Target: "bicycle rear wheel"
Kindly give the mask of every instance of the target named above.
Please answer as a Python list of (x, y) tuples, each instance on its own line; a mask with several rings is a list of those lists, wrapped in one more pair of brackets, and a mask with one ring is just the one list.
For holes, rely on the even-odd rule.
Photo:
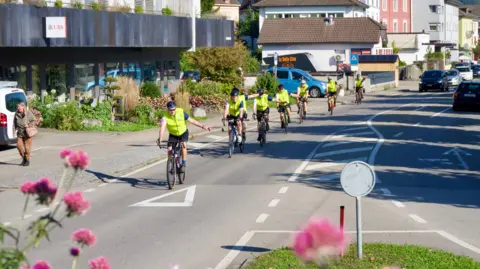
[(179, 184), (184, 184), (184, 183), (186, 176), (186, 168), (185, 166), (184, 171), (183, 173), (180, 169), (177, 169), (177, 173), (178, 179)]
[(299, 114), (300, 116), (299, 123), (302, 124), (304, 119), (304, 109), (303, 104), (300, 105)]
[(288, 114), (286, 111), (284, 114), (284, 132), (287, 133), (288, 121)]
[(233, 157), (232, 156), (234, 151), (234, 147), (235, 139), (236, 134), (232, 131), (230, 135), (229, 146), (228, 144), (229, 158)]
[(244, 147), (246, 140), (246, 135), (242, 134), (242, 141), (239, 146), (240, 152), (243, 153), (244, 151)]
[(169, 189), (173, 189), (175, 185), (176, 182), (177, 170), (175, 162), (175, 160), (172, 156), (167, 162), (167, 167), (166, 165), (167, 173), (167, 184), (169, 188)]
[(262, 120), (260, 123), (259, 131), (260, 141), (260, 146), (263, 146), (264, 142), (265, 144), (266, 130), (266, 125), (264, 121)]
[(334, 105), (334, 99), (332, 98), (330, 102), (330, 114), (333, 115)]

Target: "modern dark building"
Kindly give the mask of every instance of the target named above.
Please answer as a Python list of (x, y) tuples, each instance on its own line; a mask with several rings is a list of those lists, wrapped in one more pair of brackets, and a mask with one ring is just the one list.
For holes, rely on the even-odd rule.
[[(197, 48), (206, 47), (226, 47), (234, 45), (234, 22), (229, 20), (196, 18), (194, 23), (190, 17), (144, 14), (81, 9), (82, 8), (60, 8), (21, 4), (0, 4), (0, 80), (15, 80), (30, 93), (55, 88), (85, 90), (102, 83), (102, 76), (110, 70), (132, 73), (137, 81), (158, 80), (164, 81), (180, 79), (180, 53), (189, 50), (193, 46)], [(59, 72), (51, 72), (55, 68)]]

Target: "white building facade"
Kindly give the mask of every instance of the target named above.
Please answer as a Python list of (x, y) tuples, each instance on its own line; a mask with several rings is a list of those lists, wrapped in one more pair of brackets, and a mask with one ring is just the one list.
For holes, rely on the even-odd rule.
[(399, 48), (399, 52), (398, 55), (401, 61), (405, 62), (408, 65), (412, 64), (417, 61), (424, 61), (424, 57), (427, 52), (429, 45), (430, 41), (430, 37), (428, 33), (387, 33), (389, 44), (395, 43), (395, 47)]
[(366, 16), (371, 18), (378, 22), (380, 22), (380, 0), (361, 0), (361, 2), (369, 6), (367, 10), (366, 11)]

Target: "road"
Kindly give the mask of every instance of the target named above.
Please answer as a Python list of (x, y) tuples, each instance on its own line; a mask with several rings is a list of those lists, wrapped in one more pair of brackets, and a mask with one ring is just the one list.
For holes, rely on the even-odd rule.
[[(235, 154), (230, 160), (226, 154), (226, 133), (218, 133), (196, 139), (189, 157), (186, 185), (177, 185), (174, 191), (168, 191), (165, 182), (165, 163), (161, 162), (145, 167), (130, 175), (82, 188), (93, 206), (87, 215), (66, 222), (65, 226), (52, 234), (52, 243), (42, 242), (43, 247), (32, 252), (30, 259), (46, 259), (56, 268), (68, 268), (70, 261), (67, 249), (72, 245), (70, 234), (77, 228), (91, 228), (97, 236), (97, 245), (82, 252), (80, 264), (85, 264), (89, 258), (106, 255), (114, 268), (168, 268), (178, 264), (180, 268), (213, 269), (238, 268), (258, 254), (288, 244), (294, 231), (312, 216), (326, 217), (338, 224), (339, 205), (346, 205), (346, 229), (354, 239), (355, 220), (354, 199), (344, 194), (339, 183), (339, 174), (345, 163), (355, 160), (365, 161), (374, 167), (379, 180), (371, 194), (363, 199), (365, 240), (420, 244), (470, 256), (480, 261), (479, 196), (474, 194), (480, 192), (480, 113), (451, 111), (451, 93), (430, 92), (421, 94), (415, 90), (404, 89), (397, 91), (388, 91), (367, 95), (363, 104), (338, 106), (333, 116), (327, 115), (324, 100), (313, 101), (309, 106), (315, 108), (304, 124), (292, 123), (287, 135), (278, 128), (278, 120), (271, 124), (275, 128), (268, 134), (266, 147), (260, 148), (253, 131), (247, 132), (248, 143), (243, 154)], [(13, 215), (8, 215), (1, 220), (26, 225)], [(12, 199), (21, 211), (21, 196)], [(37, 209), (31, 209), (33, 217), (38, 215)], [(6, 210), (7, 205), (1, 204), (0, 210)]]

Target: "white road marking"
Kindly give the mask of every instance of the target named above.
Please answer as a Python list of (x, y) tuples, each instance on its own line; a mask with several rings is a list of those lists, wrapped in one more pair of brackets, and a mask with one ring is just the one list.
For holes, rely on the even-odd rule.
[[(321, 145), (321, 143), (317, 145), (302, 163), (295, 171), (290, 177), (288, 180), (290, 182), (295, 182), (298, 177), (305, 168), (310, 161), (313, 157), (315, 153)], [(325, 140), (331, 137), (332, 136), (330, 136), (325, 139)]]
[(268, 207), (273, 207), (277, 206), (280, 201), (279, 199), (274, 199), (269, 203)]
[(360, 158), (350, 159), (333, 162), (324, 162), (316, 164), (313, 164), (307, 167), (306, 170), (308, 171), (312, 170), (316, 170), (324, 168), (332, 167), (342, 165), (355, 161), (367, 161), (368, 158), (367, 157), (364, 157)]
[(393, 193), (389, 192), (391, 191), (386, 188), (381, 188), (380, 190), (386, 195), (390, 195)]
[[(362, 233), (371, 234), (376, 234), (395, 233), (437, 233), (440, 231), (432, 230), (368, 230), (366, 231), (362, 231)], [(296, 233), (300, 231), (282, 230), (253, 230), (249, 232), (260, 233)], [(356, 231), (345, 231), (345, 233), (352, 234), (356, 233)]]
[(374, 132), (369, 131), (367, 132), (362, 132), (356, 133), (346, 134), (338, 135), (334, 136), (334, 139), (348, 136), (356, 136), (367, 135), (374, 134)]
[(363, 126), (365, 127), (358, 127), (350, 128), (342, 130), (342, 132), (352, 131), (359, 130), (368, 129), (368, 126)]
[(370, 147), (366, 147), (349, 149), (340, 150), (328, 152), (315, 154), (314, 158), (320, 158), (334, 155), (343, 154), (360, 152), (365, 151), (369, 151), (373, 149), (374, 147), (372, 146), (368, 146)]
[(277, 193), (282, 194), (286, 193), (289, 187), (282, 187), (279, 191), (279, 192)]
[(204, 146), (204, 143), (188, 142), (187, 145), (187, 147), (193, 148), (192, 147), (195, 149), (200, 148)]
[(269, 215), (267, 214), (260, 214), (258, 218), (256, 219), (256, 223), (264, 223), (266, 219), (267, 219)]
[(35, 211), (35, 212), (40, 213), (46, 211), (47, 211), (51, 208), (45, 207), (43, 208), (41, 208)]
[(354, 122), (353, 125), (356, 125), (367, 124), (367, 122), (363, 121), (359, 122)]
[[(125, 178), (135, 174), (153, 167), (166, 161), (168, 159), (166, 158), (148, 165), (133, 171), (122, 176), (119, 177), (121, 178)], [(113, 183), (119, 181), (116, 179), (112, 180), (110, 180), (109, 183)]]
[(224, 269), (228, 268), (228, 267), (237, 256), (243, 248), (250, 240), (254, 235), (256, 233), (252, 231), (249, 231), (245, 233), (235, 245), (236, 248), (229, 251), (228, 253), (220, 262), (215, 268), (216, 269)]
[(456, 147), (452, 149), (447, 151), (442, 155), (448, 155), (453, 152), (453, 153), (457, 158), (465, 170), (469, 170), (469, 168), (467, 164), (463, 159), (461, 156), (461, 154), (463, 154), (467, 156), (471, 156), (471, 154), (467, 152)]
[(428, 222), (427, 221), (420, 217), (414, 214), (411, 214), (409, 215), (410, 217), (411, 218), (417, 222), (420, 223), (424, 224)]
[(434, 114), (434, 115), (431, 116), (431, 118), (435, 117), (443, 113), (443, 112), (447, 112), (446, 111), (451, 109), (451, 107), (449, 107), (439, 112)]
[(331, 142), (324, 145), (323, 146), (322, 148), (332, 147), (334, 146), (346, 144), (353, 143), (364, 142), (371, 141), (375, 141), (378, 139), (368, 138), (359, 138), (357, 139), (350, 139), (343, 141), (335, 142)]
[(103, 183), (98, 186), (99, 187), (103, 187), (108, 185), (108, 183)]
[[(189, 187), (171, 192), (165, 193), (165, 194), (148, 199), (131, 205), (128, 207), (189, 207), (193, 205), (194, 195), (195, 195), (196, 185), (194, 185)], [(184, 202), (152, 202), (163, 198), (164, 198), (180, 192), (186, 192)]]
[(416, 109), (414, 110), (417, 111), (418, 111), (426, 107), (424, 106), (420, 106)]
[(474, 252), (478, 254), (480, 254), (480, 249), (467, 243), (448, 233), (444, 231), (437, 231), (438, 234), (451, 241), (461, 246)]
[(324, 175), (317, 177), (311, 177), (303, 179), (300, 180), (303, 181), (328, 181), (341, 178), (340, 177), (340, 173), (336, 173), (332, 174)]
[(6, 226), (10, 226), (11, 224), (11, 222), (3, 222), (2, 225)]
[(219, 140), (225, 137), (213, 135), (209, 135), (206, 137), (214, 140)]
[(25, 216), (24, 214), (24, 219), (30, 218), (32, 215), (30, 214), (26, 214)]
[(84, 191), (86, 193), (93, 192), (97, 189), (93, 188), (89, 188), (91, 189), (88, 189)]
[(414, 125), (416, 127), (420, 125), (422, 123), (419, 122)]
[(398, 201), (394, 200), (392, 200), (392, 203), (398, 207), (400, 208), (404, 208), (406, 206), (404, 204)]
[(403, 132), (398, 132), (400, 133), (394, 134), (396, 135), (392, 136), (396, 138), (404, 134)]

